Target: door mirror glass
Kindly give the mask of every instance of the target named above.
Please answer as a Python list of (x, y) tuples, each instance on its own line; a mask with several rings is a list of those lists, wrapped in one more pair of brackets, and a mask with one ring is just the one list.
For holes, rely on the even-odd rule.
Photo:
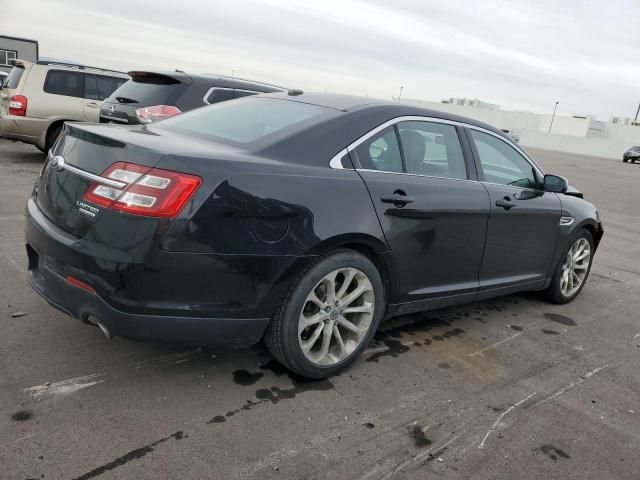
[(548, 174), (544, 176), (544, 189), (547, 191), (557, 193), (564, 193), (567, 191), (568, 185), (567, 179), (563, 177), (555, 175)]

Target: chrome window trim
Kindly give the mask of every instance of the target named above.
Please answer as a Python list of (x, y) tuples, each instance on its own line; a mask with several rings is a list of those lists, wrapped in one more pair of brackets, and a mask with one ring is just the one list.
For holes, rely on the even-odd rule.
[(345, 148), (339, 152), (330, 160), (329, 165), (329, 166), (334, 169), (351, 170), (355, 170), (352, 168), (348, 168), (344, 167), (342, 163), (342, 159), (345, 155), (349, 153), (347, 149), (348, 148)]
[(58, 169), (63, 169), (69, 171), (69, 172), (81, 177), (113, 188), (122, 189), (128, 185), (127, 183), (121, 182), (96, 175), (66, 163), (63, 157), (59, 155), (53, 156), (50, 150), (48, 156), (48, 160), (51, 164), (51, 168)]
[[(513, 148), (535, 169), (537, 173), (543, 177), (544, 173), (541, 169), (518, 145), (506, 138), (492, 131), (479, 126), (463, 122), (455, 121), (436, 117), (418, 116), (402, 116), (391, 119), (376, 127), (359, 138), (350, 144), (333, 157), (329, 163), (330, 167), (336, 169), (345, 169), (338, 161), (345, 152), (349, 153), (365, 141), (388, 127), (401, 122), (410, 121), (418, 121), (444, 124), (463, 127), (476, 130), (490, 135), (501, 140)], [(363, 171), (398, 174), (411, 175), (433, 178), (451, 178), (449, 177), (433, 177), (426, 175), (413, 174), (402, 172), (390, 172), (357, 168), (354, 170)], [(481, 183), (493, 184), (495, 183), (477, 180), (465, 179), (469, 181), (477, 181)]]
[(219, 87), (215, 86), (213, 87), (212, 87), (208, 90), (207, 91), (203, 97), (203, 102), (208, 105), (211, 105), (211, 103), (207, 101), (207, 99), (213, 90), (235, 91), (246, 92), (253, 94), (265, 93), (266, 92), (261, 92), (245, 89), (225, 87)]

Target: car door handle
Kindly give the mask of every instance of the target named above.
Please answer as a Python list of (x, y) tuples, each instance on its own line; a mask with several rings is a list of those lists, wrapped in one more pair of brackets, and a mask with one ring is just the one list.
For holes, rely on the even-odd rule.
[(401, 207), (414, 201), (412, 197), (407, 196), (405, 192), (398, 190), (391, 195), (386, 196), (382, 196), (380, 200), (384, 203), (389, 203), (393, 204), (397, 207)]
[(100, 106), (96, 103), (93, 102), (86, 104), (87, 107), (96, 108)]
[(506, 196), (504, 198), (496, 201), (495, 204), (497, 207), (501, 207), (508, 211), (512, 208), (517, 206), (517, 202), (513, 202), (510, 197)]

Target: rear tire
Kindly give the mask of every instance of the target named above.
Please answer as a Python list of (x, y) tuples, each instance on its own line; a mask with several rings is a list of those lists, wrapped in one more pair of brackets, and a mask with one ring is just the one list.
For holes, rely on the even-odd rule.
[(623, 158), (623, 163), (627, 163), (628, 162), (628, 158)]
[[(594, 250), (594, 240), (592, 235), (587, 229), (579, 229), (572, 237), (564, 249), (556, 267), (551, 283), (544, 293), (545, 297), (553, 303), (560, 304), (565, 304), (571, 302), (580, 292), (584, 286), (588, 278), (593, 260)], [(588, 257), (583, 256), (588, 253)]]
[(268, 349), (277, 360), (297, 375), (311, 379), (318, 379), (330, 377), (351, 364), (370, 343), (383, 315), (385, 305), (383, 284), (379, 272), (370, 259), (352, 250), (342, 249), (321, 257), (316, 263), (299, 276), (271, 321), (264, 336), (264, 341)]
[(62, 130), (64, 124), (60, 123), (50, 127), (47, 133), (45, 143), (45, 148), (44, 153), (48, 153), (55, 143)]

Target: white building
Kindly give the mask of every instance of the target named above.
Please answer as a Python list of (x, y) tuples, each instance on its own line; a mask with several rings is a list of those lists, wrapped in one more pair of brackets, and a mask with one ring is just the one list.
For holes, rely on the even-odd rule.
[[(499, 106), (477, 100), (453, 99), (449, 100), (463, 100), (459, 102), (438, 102), (410, 99), (401, 99), (405, 103), (414, 104), (431, 109), (469, 117), (487, 123), (512, 135), (524, 146), (611, 158), (621, 158), (623, 153), (632, 145), (640, 145), (640, 125), (618, 122), (605, 122), (596, 120), (591, 116), (568, 116), (515, 111), (501, 110)], [(487, 107), (480, 105), (492, 105)]]

